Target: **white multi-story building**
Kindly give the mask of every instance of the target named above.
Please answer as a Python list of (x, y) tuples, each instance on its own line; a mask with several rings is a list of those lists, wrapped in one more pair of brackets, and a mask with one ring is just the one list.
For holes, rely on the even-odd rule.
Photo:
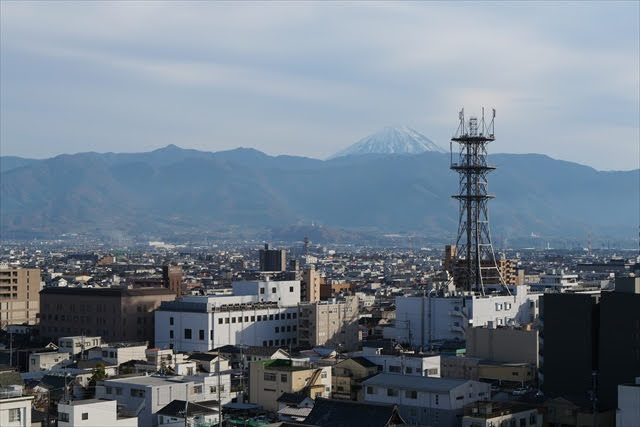
[(119, 365), (127, 362), (131, 360), (146, 360), (147, 342), (142, 343), (121, 343), (107, 344), (92, 348), (88, 350), (88, 359), (101, 359), (111, 365)]
[(381, 367), (383, 373), (399, 373), (407, 375), (413, 375), (435, 377), (440, 377), (440, 355), (432, 356), (425, 356), (408, 354), (406, 355), (393, 355), (383, 354), (381, 348), (363, 347), (362, 352), (354, 353), (353, 356), (361, 356), (373, 363)]
[(29, 357), (29, 372), (34, 372), (54, 370), (63, 368), (72, 363), (69, 353), (63, 353), (53, 351), (49, 352), (32, 353)]
[(227, 345), (268, 346), (280, 346), (297, 345), (297, 305), (300, 301), (300, 281), (260, 281), (256, 282), (233, 282), (233, 295), (217, 296), (186, 296), (177, 301), (163, 303), (155, 313), (155, 345), (161, 348), (171, 348), (181, 352), (188, 351), (199, 351), (204, 352)]
[(384, 328), (383, 336), (418, 347), (427, 347), (430, 342), (448, 340), (464, 340), (467, 327), (514, 325), (532, 323), (538, 319), (538, 300), (539, 294), (529, 293), (526, 286), (513, 287), (512, 295), (498, 295), (492, 294), (484, 296), (472, 294), (463, 294), (448, 296), (396, 297), (396, 318), (394, 327)]
[(123, 417), (118, 415), (117, 410), (117, 400), (89, 399), (85, 400), (65, 401), (58, 403), (58, 427), (74, 427), (79, 426), (94, 427), (99, 425), (119, 427), (138, 427), (138, 417)]
[(22, 386), (16, 385), (6, 388), (0, 387), (0, 426), (7, 427), (31, 427), (31, 407), (34, 396), (22, 396)]
[(640, 376), (635, 380), (635, 384), (618, 385), (618, 407), (616, 415), (616, 427), (632, 427), (637, 426), (640, 421)]
[(67, 337), (60, 337), (58, 340), (58, 352), (64, 352), (76, 355), (80, 353), (85, 350), (98, 346), (102, 345), (102, 338), (99, 336), (71, 336)]
[(157, 422), (156, 412), (175, 400), (187, 400), (191, 402), (198, 402), (214, 400), (220, 401), (222, 405), (231, 401), (231, 381), (229, 372), (221, 372), (219, 377), (215, 374), (187, 376), (141, 376), (125, 378), (109, 379), (104, 381), (103, 386), (96, 388), (96, 398), (117, 400), (118, 404), (124, 406), (128, 415), (134, 415), (138, 417), (138, 423), (139, 427), (154, 426)]
[(464, 406), (472, 403), (490, 398), (490, 384), (477, 381), (414, 376), (398, 374), (382, 373), (363, 381), (364, 401), (374, 403), (393, 404), (397, 405), (400, 414), (407, 424), (421, 426), (459, 426)]

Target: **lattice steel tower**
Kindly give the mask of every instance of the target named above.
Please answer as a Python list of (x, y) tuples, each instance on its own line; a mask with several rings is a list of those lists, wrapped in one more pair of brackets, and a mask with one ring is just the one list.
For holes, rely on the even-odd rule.
[[(471, 291), (477, 291), (484, 294), (484, 286), (489, 283), (505, 285), (500, 271), (497, 265), (491, 240), (487, 202), (495, 196), (489, 194), (487, 176), (496, 167), (486, 164), (487, 143), (494, 141), (494, 130), (495, 108), (492, 112), (491, 122), (486, 126), (483, 107), (481, 120), (471, 116), (465, 123), (464, 108), (459, 114), (460, 125), (450, 143), (451, 161), (451, 169), (459, 173), (459, 192), (451, 197), (459, 200), (459, 224), (453, 268), (456, 287)], [(458, 144), (457, 158), (454, 163), (454, 143)]]

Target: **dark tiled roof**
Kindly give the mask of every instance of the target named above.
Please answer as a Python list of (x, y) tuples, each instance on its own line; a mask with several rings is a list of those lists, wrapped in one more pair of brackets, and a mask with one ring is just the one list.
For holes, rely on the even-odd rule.
[[(156, 412), (159, 414), (174, 417), (180, 417), (184, 418), (185, 401), (181, 400), (174, 400), (161, 409)], [(217, 410), (195, 403), (189, 402), (187, 412), (188, 416), (191, 416), (217, 413)]]
[(188, 358), (188, 360), (194, 360), (205, 361), (209, 362), (213, 360), (219, 356), (217, 354), (205, 353), (193, 353), (195, 354), (191, 354)]
[(309, 415), (305, 420), (305, 424), (310, 425), (316, 425), (322, 427), (346, 427), (357, 426), (380, 427), (386, 427), (391, 424), (404, 424), (404, 422), (398, 413), (395, 405), (376, 404), (343, 400), (335, 400), (320, 398), (316, 398), (314, 407)]
[(364, 357), (360, 356), (356, 357), (353, 357), (352, 360), (364, 367), (372, 367), (377, 366), (377, 365)]
[(288, 393), (284, 392), (277, 400), (278, 402), (290, 404), (299, 404), (307, 398), (308, 397), (303, 394), (297, 393)]

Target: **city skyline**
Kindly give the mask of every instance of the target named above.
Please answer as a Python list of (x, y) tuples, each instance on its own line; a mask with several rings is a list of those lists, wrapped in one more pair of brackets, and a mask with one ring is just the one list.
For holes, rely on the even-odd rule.
[(470, 114), (479, 114), (481, 106), (497, 109), (495, 153), (539, 153), (605, 170), (638, 169), (639, 144), (638, 7), (637, 2), (548, 4), (485, 3), (460, 5), (443, 3), (416, 4), (412, 3), (252, 4), (100, 3), (32, 4), (3, 2), (2, 7), (2, 47), (1, 154), (37, 158), (77, 152), (145, 152), (171, 144), (210, 152), (249, 146), (271, 155), (288, 154), (324, 159), (387, 125), (409, 125), (445, 148), (456, 127), (452, 117), (462, 106)]

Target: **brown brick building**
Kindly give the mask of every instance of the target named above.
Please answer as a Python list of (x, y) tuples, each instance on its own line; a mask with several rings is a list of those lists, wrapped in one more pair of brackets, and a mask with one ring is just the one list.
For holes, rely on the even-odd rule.
[(131, 289), (122, 287), (100, 288), (51, 287), (40, 291), (40, 331), (42, 336), (56, 341), (61, 336), (82, 335), (101, 336), (106, 342), (127, 341), (148, 341), (152, 344), (154, 337), (154, 310), (164, 301), (173, 301), (176, 295), (173, 290), (164, 288), (135, 288)]

